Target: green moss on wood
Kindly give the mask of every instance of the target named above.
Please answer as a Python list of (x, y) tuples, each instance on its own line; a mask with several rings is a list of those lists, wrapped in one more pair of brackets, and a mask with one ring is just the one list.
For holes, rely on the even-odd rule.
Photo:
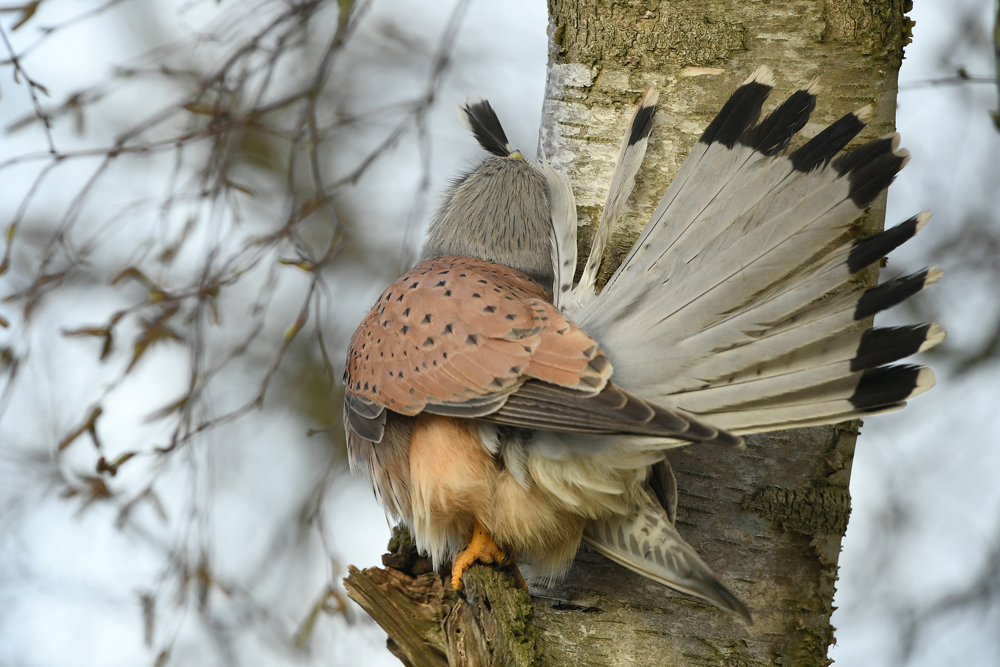
[(469, 601), (476, 610), (476, 616), (489, 641), (491, 652), (496, 656), (502, 656), (506, 662), (496, 664), (508, 664), (514, 667), (541, 667), (545, 665), (540, 634), (534, 623), (534, 605), (528, 592), (516, 587), (512, 574), (486, 565), (476, 564), (465, 574), (466, 590)]

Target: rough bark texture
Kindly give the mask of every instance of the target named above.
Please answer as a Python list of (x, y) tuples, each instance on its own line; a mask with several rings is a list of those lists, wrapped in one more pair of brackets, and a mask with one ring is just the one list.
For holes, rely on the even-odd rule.
[[(692, 446), (671, 455), (679, 486), (678, 526), (682, 533), (748, 605), (756, 618), (753, 626), (711, 607), (673, 593), (583, 548), (567, 580), (549, 589), (533, 589), (534, 613), (520, 605), (510, 628), (497, 602), (518, 591), (481, 588), (486, 568), (474, 567), (464, 631), (476, 636), (490, 662), (452, 661), (457, 664), (637, 665), (826, 665), (833, 632), (830, 620), (840, 546), (850, 511), (849, 480), (858, 424), (790, 431), (749, 438), (744, 453)], [(621, 138), (633, 105), (649, 85), (660, 88), (660, 102), (646, 159), (622, 227), (609, 247), (599, 285), (615, 270), (698, 136), (737, 85), (761, 63), (773, 68), (779, 80), (771, 105), (818, 75), (824, 87), (816, 110), (802, 134), (806, 139), (843, 114), (871, 103), (876, 118), (858, 142), (894, 130), (897, 73), (910, 28), (901, 0), (831, 0), (666, 2), (662, 1), (550, 0), (550, 61), (541, 142), (548, 157), (572, 182), (579, 212), (582, 262), (600, 214)], [(514, 659), (503, 647), (524, 641), (526, 619), (540, 632), (542, 656)], [(883, 226), (885, 196), (871, 205), (865, 226), (869, 233)], [(445, 620), (459, 608), (442, 596), (432, 603)], [(386, 608), (362, 602), (397, 642), (401, 639), (379, 616)], [(502, 585), (505, 580), (497, 574), (489, 580)]]
[(419, 556), (406, 530), (398, 527), (389, 545), (390, 552), (382, 557), (386, 569), (370, 568), (362, 571), (350, 565), (345, 584), (349, 596), (361, 605), (389, 634), (388, 647), (407, 667), (489, 667), (493, 665), (511, 665), (515, 667), (539, 667), (544, 664), (541, 637), (533, 622), (534, 605), (526, 592), (517, 588), (511, 574), (481, 565), (475, 566), (464, 576), (466, 601), (461, 600), (451, 588), (449, 575), (430, 571), (430, 561)]
[[(772, 105), (818, 75), (825, 89), (804, 135), (807, 139), (841, 115), (871, 103), (877, 117), (858, 142), (894, 130), (897, 73), (909, 30), (902, 1), (841, 0), (776, 2), (603, 2), (596, 0), (550, 0), (550, 67), (541, 141), (547, 155), (572, 181), (582, 223), (581, 239), (587, 243), (598, 220), (629, 108), (649, 85), (660, 89), (660, 102), (646, 160), (623, 229), (617, 234), (600, 275), (605, 280), (617, 267), (698, 136), (739, 82), (762, 63), (774, 68), (778, 81)], [(703, 605), (671, 594), (591, 553), (581, 553), (569, 578), (547, 594), (597, 612), (573, 613), (538, 603), (536, 617), (553, 664), (604, 665), (639, 664), (824, 665), (833, 634), (830, 619), (840, 545), (850, 510), (848, 484), (857, 428), (827, 427), (749, 437), (747, 452), (737, 453), (690, 446), (671, 456), (679, 487), (678, 523), (683, 534), (752, 609), (756, 622), (752, 627)], [(869, 231), (883, 226), (884, 196), (871, 207), (867, 222)]]

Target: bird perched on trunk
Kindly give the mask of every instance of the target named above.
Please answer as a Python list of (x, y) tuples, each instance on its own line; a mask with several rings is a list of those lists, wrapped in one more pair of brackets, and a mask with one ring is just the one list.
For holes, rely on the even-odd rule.
[(598, 295), (594, 286), (603, 251), (642, 161), (655, 110), (656, 93), (650, 90), (641, 100), (623, 140), (608, 198), (582, 278), (576, 283), (576, 210), (570, 185), (543, 159), (537, 165), (512, 147), (488, 101), (468, 102), (459, 113), (490, 157), (448, 189), (430, 225), (419, 264), (386, 289), (351, 339), (346, 368), (345, 422), (352, 469), (367, 475), (387, 513), (405, 524), (437, 566), (452, 560), (452, 585), (461, 590), (463, 573), (472, 562), (528, 562), (537, 578), (558, 577), (568, 569), (582, 539), (617, 562), (658, 582), (749, 618), (749, 613), (675, 529), (676, 488), (665, 452), (680, 445), (741, 447), (744, 434), (831, 423), (896, 410), (934, 384), (930, 369), (891, 363), (940, 343), (945, 334), (939, 325), (865, 329), (867, 318), (904, 300), (941, 276), (935, 268), (866, 288), (851, 278), (917, 233), (929, 219), (927, 212), (862, 241), (852, 237), (852, 224), (908, 161), (895, 133), (840, 153), (865, 126), (870, 108), (847, 114), (794, 151), (785, 150), (815, 108), (817, 85), (797, 91), (762, 120), (758, 117), (774, 82), (770, 70), (762, 66), (740, 85), (697, 142), (630, 252)]

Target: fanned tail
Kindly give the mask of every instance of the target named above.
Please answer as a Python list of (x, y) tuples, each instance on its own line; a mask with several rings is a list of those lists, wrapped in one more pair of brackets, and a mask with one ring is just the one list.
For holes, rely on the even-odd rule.
[(941, 271), (930, 269), (865, 289), (856, 275), (913, 236), (929, 221), (927, 212), (866, 240), (855, 240), (851, 225), (890, 183), (909, 158), (892, 133), (837, 156), (864, 127), (872, 112), (868, 108), (846, 115), (792, 153), (780, 154), (809, 119), (819, 88), (814, 81), (791, 96), (758, 124), (761, 108), (774, 83), (770, 69), (760, 67), (734, 93), (691, 152), (632, 249), (601, 294), (572, 313), (573, 319), (600, 342), (615, 368), (616, 382), (650, 401), (691, 414), (716, 427), (740, 434), (835, 422), (897, 409), (935, 383), (930, 369), (892, 363), (938, 344), (946, 335), (940, 325), (867, 329), (869, 318), (941, 278)]

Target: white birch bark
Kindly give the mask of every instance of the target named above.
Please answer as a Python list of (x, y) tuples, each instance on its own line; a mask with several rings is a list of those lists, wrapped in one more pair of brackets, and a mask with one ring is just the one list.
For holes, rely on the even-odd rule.
[[(750, 3), (737, 0), (614, 3), (597, 0), (550, 0), (550, 65), (540, 141), (552, 164), (570, 178), (577, 201), (583, 259), (597, 223), (630, 109), (649, 85), (660, 89), (660, 102), (644, 166), (624, 222), (609, 247), (598, 285), (614, 271), (698, 137), (735, 87), (760, 64), (774, 69), (779, 82), (766, 110), (818, 75), (823, 88), (816, 110), (801, 136), (808, 138), (845, 113), (872, 103), (876, 118), (857, 143), (894, 130), (896, 79), (909, 28), (901, 2), (817, 1)], [(601, 665), (826, 664), (826, 651), (834, 636), (830, 621), (840, 546), (850, 510), (848, 485), (858, 423), (750, 437), (745, 453), (689, 446), (670, 457), (679, 481), (678, 528), (754, 613), (754, 625), (673, 593), (583, 549), (568, 579), (536, 599), (535, 624), (541, 629), (552, 664)], [(866, 225), (882, 228), (885, 196), (871, 206)]]

